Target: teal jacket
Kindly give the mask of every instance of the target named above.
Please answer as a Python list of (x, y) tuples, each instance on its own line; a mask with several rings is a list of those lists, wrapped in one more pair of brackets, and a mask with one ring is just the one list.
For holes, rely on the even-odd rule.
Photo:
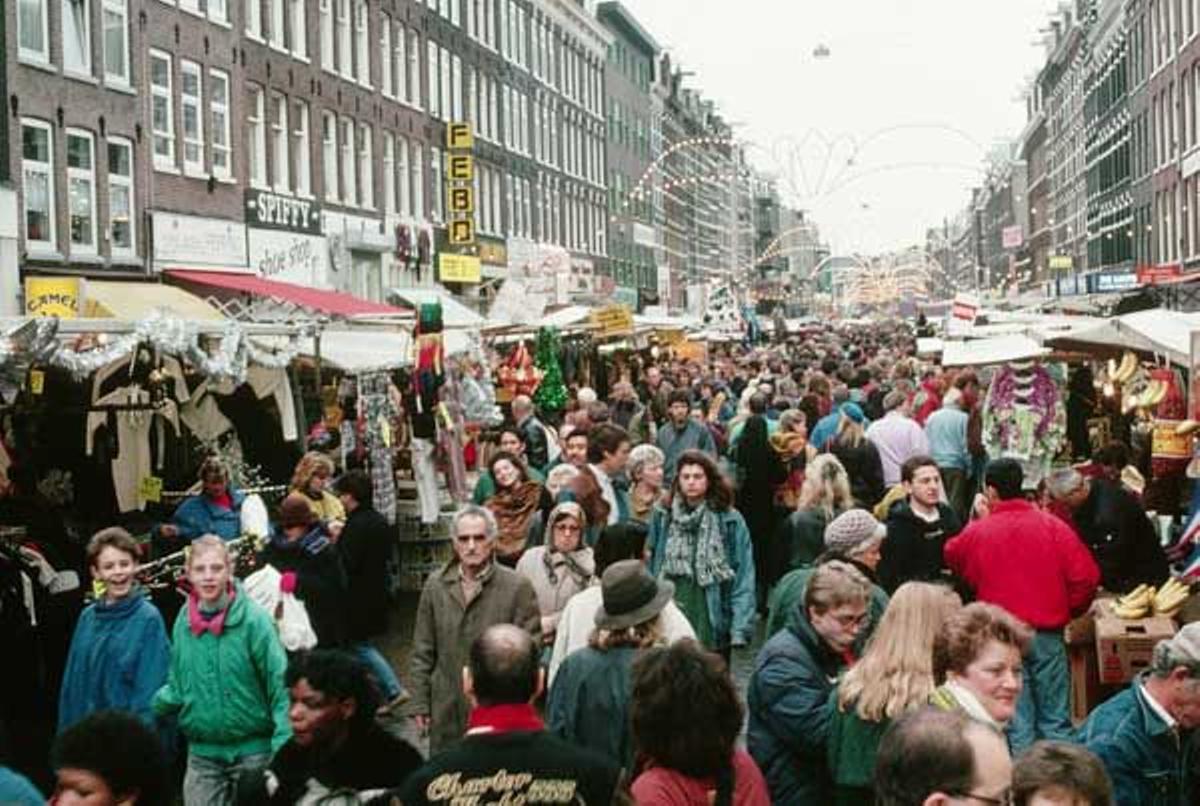
[[(755, 591), (756, 581), (750, 534), (742, 515), (732, 508), (720, 514), (727, 560), (735, 575), (733, 579), (719, 585), (712, 585), (705, 589), (706, 603), (713, 632), (720, 646), (748, 646), (752, 638), (756, 611)], [(648, 547), (650, 554), (650, 571), (656, 577), (660, 576), (665, 559), (665, 550), (670, 522), (670, 510), (662, 506), (656, 506), (651, 515), (648, 536)]]
[[(768, 639), (788, 625), (797, 616), (797, 612), (801, 611), (808, 582), (817, 566), (805, 566), (789, 572), (780, 579), (768, 598), (768, 612), (766, 634)], [(864, 647), (867, 639), (878, 624), (887, 606), (889, 598), (886, 592), (876, 584), (872, 583), (868, 605), (869, 622), (858, 638), (855, 649), (856, 653)]]
[(201, 757), (231, 762), (249, 755), (276, 752), (292, 737), (288, 715), (289, 701), (285, 680), (287, 659), (271, 617), (238, 586), (220, 638), (207, 631), (196, 637), (190, 629), (186, 604), (175, 620), (172, 635), (172, 651), (166, 684), (155, 695), (153, 706), (158, 715), (178, 714), (180, 728), (188, 740), (191, 752)]

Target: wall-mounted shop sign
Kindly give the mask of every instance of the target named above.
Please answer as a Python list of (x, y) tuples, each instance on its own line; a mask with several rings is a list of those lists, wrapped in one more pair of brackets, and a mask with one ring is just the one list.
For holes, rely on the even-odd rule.
[(1139, 265), (1136, 270), (1137, 282), (1142, 285), (1153, 284), (1180, 276), (1182, 272), (1181, 264)]
[(1138, 284), (1137, 273), (1127, 271), (1125, 272), (1103, 272), (1087, 276), (1089, 293), (1113, 293), (1127, 291), (1137, 288)]
[(321, 234), (321, 208), (315, 201), (281, 195), (268, 191), (252, 189), (245, 191), (246, 221), (249, 226), (283, 230), (311, 234)]
[(64, 319), (71, 319), (79, 317), (82, 296), (81, 277), (26, 277), (25, 282), (25, 313), (29, 316), (49, 316)]
[(474, 256), (443, 253), (438, 255), (439, 263), (439, 277), (442, 282), (471, 283), (478, 283), (481, 279), (481, 262), (479, 258)]
[(244, 268), (247, 264), (246, 226), (240, 222), (229, 220), (154, 211), (152, 217), (153, 255), (156, 263), (188, 266), (194, 268), (217, 266), (224, 268)]
[(1074, 266), (1074, 260), (1072, 255), (1053, 255), (1049, 257), (1049, 269), (1053, 271), (1064, 271), (1071, 270)]

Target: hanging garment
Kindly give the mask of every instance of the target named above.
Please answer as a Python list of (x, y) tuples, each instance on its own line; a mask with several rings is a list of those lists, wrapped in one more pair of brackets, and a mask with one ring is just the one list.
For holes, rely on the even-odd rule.
[(115, 415), (110, 419), (115, 420), (118, 454), (111, 462), (114, 490), (120, 513), (143, 508), (145, 503), (139, 495), (140, 480), (153, 474), (150, 444), (150, 432), (157, 419), (161, 418), (171, 425), (178, 435), (179, 431), (178, 411), (173, 401), (167, 400), (159, 410), (149, 409), (149, 394), (138, 386), (120, 388), (97, 401), (92, 405), (101, 406), (129, 404), (148, 406), (143, 410), (116, 411), (91, 411), (87, 416), (85, 431), (85, 452), (87, 456), (93, 455), (95, 432), (110, 422), (109, 414)]
[(210, 443), (214, 442), (221, 436), (234, 428), (233, 424), (221, 411), (216, 401), (210, 393), (210, 379), (204, 378), (180, 407), (180, 418), (187, 427), (201, 442)]
[(392, 459), (392, 451), (390, 447), (380, 446), (370, 449), (370, 475), (373, 492), (373, 502), (375, 510), (385, 517), (389, 524), (394, 524), (396, 519), (396, 492)]
[(274, 398), (280, 415), (282, 432), (284, 440), (290, 442), (299, 439), (299, 428), (290, 381), (284, 368), (270, 368), (254, 365), (247, 369), (247, 382), (260, 400), (270, 396)]
[(434, 524), (437, 520), (440, 507), (437, 476), (434, 460), (435, 444), (428, 438), (414, 437), (411, 444), (412, 464), (414, 479), (417, 490), (421, 521), (425, 524)]

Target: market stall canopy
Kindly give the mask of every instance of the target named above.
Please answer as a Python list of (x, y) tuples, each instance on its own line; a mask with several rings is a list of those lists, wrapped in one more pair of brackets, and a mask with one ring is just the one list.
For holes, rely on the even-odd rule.
[(946, 341), (943, 346), (942, 366), (969, 366), (995, 364), (1031, 359), (1050, 354), (1050, 350), (1041, 346), (1031, 337), (1020, 334), (1008, 334), (989, 338), (966, 341)]
[(347, 318), (410, 315), (410, 310), (359, 298), (342, 292), (313, 288), (244, 274), (178, 269), (171, 269), (163, 272), (176, 282), (203, 287), (245, 293), (270, 299), (303, 309), (329, 315)]
[(431, 288), (392, 288), (389, 293), (389, 299), (398, 301), (414, 309), (423, 304), (441, 303), (444, 326), (450, 328), (478, 328), (484, 326), (485, 318), (459, 301), (445, 288), (438, 286)]
[(1132, 313), (1102, 321), (1096, 325), (1047, 338), (1045, 343), (1053, 346), (1078, 349), (1090, 346), (1101, 346), (1116, 349), (1129, 349), (1164, 356), (1174, 363), (1187, 367), (1190, 361), (1190, 335), (1193, 330), (1200, 330), (1200, 313), (1185, 313), (1162, 309), (1154, 309)]
[[(320, 335), (319, 353), (322, 362), (351, 374), (390, 370), (413, 365), (413, 345), (411, 333), (406, 330), (374, 330), (362, 329), (338, 330), (326, 329)], [(464, 330), (448, 330), (443, 333), (444, 352), (448, 355), (458, 355), (473, 351), (475, 347), (474, 337)], [(315, 357), (318, 347), (309, 339), (301, 355)]]
[(161, 311), (185, 320), (200, 321), (224, 320), (222, 313), (204, 300), (178, 287), (158, 283), (101, 281), (89, 279), (85, 286), (86, 301), (83, 315), (90, 318), (108, 318), (134, 321), (142, 319), (154, 311)]
[(587, 323), (590, 318), (591, 308), (573, 305), (545, 314), (539, 325), (560, 328), (564, 328)]
[(944, 343), (942, 339), (937, 337), (919, 337), (917, 340), (917, 352), (918, 356), (930, 356), (942, 353), (944, 349)]

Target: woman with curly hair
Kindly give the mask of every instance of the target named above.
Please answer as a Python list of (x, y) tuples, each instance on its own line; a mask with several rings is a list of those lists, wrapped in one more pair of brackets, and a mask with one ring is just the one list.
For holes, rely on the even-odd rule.
[(295, 468), (289, 489), (289, 494), (298, 493), (305, 497), (314, 516), (328, 524), (337, 524), (333, 531), (337, 532), (346, 517), (343, 506), (337, 496), (327, 489), (330, 479), (335, 471), (333, 461), (326, 455), (317, 451), (309, 451), (300, 459)]
[(767, 806), (771, 801), (762, 773), (746, 751), (736, 746), (743, 719), (743, 708), (722, 659), (687, 639), (671, 646), (646, 650), (633, 666), (631, 726), (636, 754), (635, 779), (631, 790), (636, 802), (644, 806), (685, 806), (714, 804), (718, 806)]
[(779, 543), (785, 570), (812, 565), (825, 549), (824, 534), (826, 526), (838, 516), (854, 506), (849, 477), (838, 458), (830, 454), (821, 454), (808, 463), (797, 509), (781, 524)]
[(680, 456), (668, 503), (655, 509), (651, 517), (648, 542), (651, 573), (674, 583), (676, 603), (686, 616), (704, 645), (727, 656), (732, 647), (749, 645), (755, 614), (755, 570), (750, 534), (743, 516), (732, 507), (733, 493), (711, 456), (701, 451), (687, 450)]
[(861, 659), (844, 674), (834, 694), (827, 747), (830, 771), (833, 779), (835, 804), (871, 804), (873, 799), (873, 773), (878, 745), (886, 728), (901, 715), (926, 704), (935, 687), (932, 658), (934, 640), (943, 623), (961, 604), (959, 597), (946, 586), (910, 581), (901, 586), (892, 598)]
[(493, 456), (489, 465), (489, 471), (496, 484), (496, 492), (483, 504), (495, 516), (499, 529), (496, 546), (496, 559), (509, 568), (514, 568), (528, 546), (541, 542), (541, 515), (552, 503), (544, 487), (529, 478), (525, 465), (514, 454), (501, 451)]

